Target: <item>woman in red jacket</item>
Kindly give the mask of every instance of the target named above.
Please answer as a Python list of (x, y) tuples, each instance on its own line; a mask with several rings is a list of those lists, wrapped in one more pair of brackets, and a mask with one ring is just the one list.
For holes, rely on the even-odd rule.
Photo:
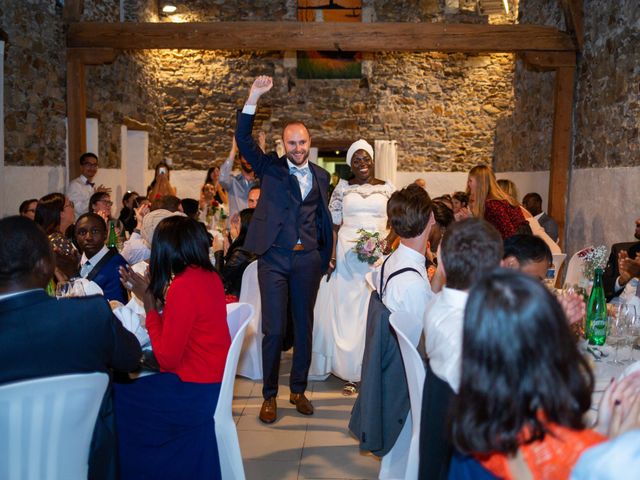
[(226, 309), (223, 285), (208, 257), (208, 236), (198, 223), (186, 217), (174, 216), (161, 221), (154, 233), (150, 261), (150, 275), (147, 280), (131, 271), (121, 270), (122, 282), (142, 299), (147, 313), (146, 324), (154, 354), (162, 373), (142, 377), (131, 383), (116, 386), (116, 413), (122, 478), (220, 478), (220, 472), (213, 417), (219, 394), (226, 359), (231, 340), (226, 320)]
[(469, 207), (474, 217), (483, 218), (494, 226), (500, 233), (503, 239), (507, 238), (518, 233), (532, 233), (517, 201), (503, 191), (498, 185), (494, 173), (490, 167), (483, 165), (479, 165), (472, 168), (468, 174), (467, 191), (469, 198)]

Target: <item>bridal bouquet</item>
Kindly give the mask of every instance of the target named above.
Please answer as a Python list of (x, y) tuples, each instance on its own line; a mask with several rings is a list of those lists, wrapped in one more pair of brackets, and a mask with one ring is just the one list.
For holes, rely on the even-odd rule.
[(583, 260), (583, 273), (586, 279), (593, 282), (595, 274), (595, 269), (598, 268), (604, 269), (607, 262), (607, 250), (606, 246), (602, 245), (597, 247), (591, 247), (584, 249), (578, 253), (578, 257)]
[(357, 256), (358, 260), (364, 263), (373, 264), (381, 258), (386, 247), (386, 241), (380, 238), (380, 232), (373, 233), (360, 228), (357, 232), (359, 236), (353, 249)]

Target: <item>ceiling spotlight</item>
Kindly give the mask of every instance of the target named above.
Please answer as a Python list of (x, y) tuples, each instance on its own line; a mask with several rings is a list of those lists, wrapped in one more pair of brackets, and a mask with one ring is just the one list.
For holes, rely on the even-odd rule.
[(172, 14), (176, 12), (177, 8), (176, 6), (172, 4), (167, 3), (162, 6), (162, 12), (168, 14)]

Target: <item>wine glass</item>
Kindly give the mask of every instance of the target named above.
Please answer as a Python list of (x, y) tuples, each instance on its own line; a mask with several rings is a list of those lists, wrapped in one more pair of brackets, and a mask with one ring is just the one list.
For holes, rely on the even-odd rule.
[(620, 363), (627, 363), (633, 359), (633, 346), (638, 335), (638, 329), (640, 329), (637, 318), (637, 314), (635, 306), (629, 303), (620, 305), (620, 311), (619, 315), (624, 318), (624, 323), (626, 327), (624, 334), (624, 338), (621, 343), (621, 346), (624, 347), (624, 355)]
[(59, 282), (56, 286), (55, 296), (58, 299), (70, 296), (71, 294), (72, 286), (71, 282), (65, 281), (61, 282)]
[(614, 356), (612, 360), (608, 361), (608, 363), (617, 364), (623, 364), (618, 358), (619, 347), (625, 343), (627, 332), (627, 316), (621, 312), (622, 305), (618, 305), (617, 308), (608, 308), (607, 331), (606, 343), (610, 346), (614, 348)]

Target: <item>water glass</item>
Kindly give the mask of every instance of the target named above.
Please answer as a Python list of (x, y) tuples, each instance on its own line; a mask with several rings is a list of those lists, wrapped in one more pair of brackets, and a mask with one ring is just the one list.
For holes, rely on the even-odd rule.
[(639, 321), (635, 306), (631, 304), (624, 304), (620, 306), (620, 316), (622, 316), (626, 325), (625, 338), (622, 345), (624, 348), (623, 356), (621, 361), (624, 363), (629, 363), (633, 361), (633, 349), (640, 334), (640, 321)]
[(608, 314), (607, 321), (607, 331), (606, 344), (614, 349), (614, 357), (606, 363), (618, 364), (622, 364), (618, 357), (619, 348), (625, 339), (626, 331), (625, 320), (624, 316), (620, 315), (619, 310), (615, 309), (608, 309), (611, 313)]

